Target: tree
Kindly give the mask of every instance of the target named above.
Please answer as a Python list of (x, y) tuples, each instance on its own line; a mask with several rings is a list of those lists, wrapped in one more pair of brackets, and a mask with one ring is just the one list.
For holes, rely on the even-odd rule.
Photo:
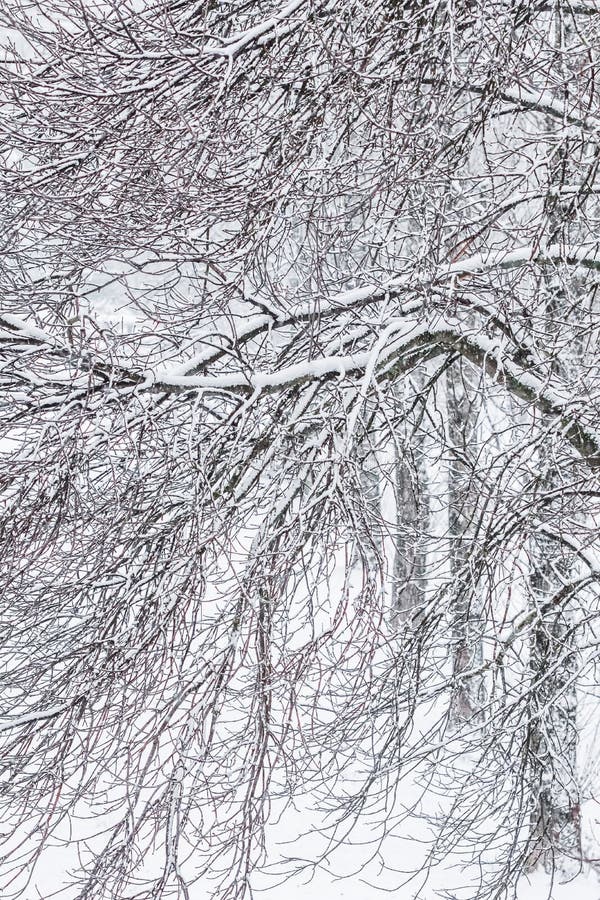
[[(586, 861), (565, 834), (579, 813), (572, 724), (596, 667), (598, 614), (599, 319), (597, 38), (600, 22), (595, 4), (556, 2), (287, 2), (47, 2), (41, 8), (10, 0), (3, 5), (1, 332), (1, 527), (3, 896), (26, 895), (31, 866), (54, 840), (79, 846), (78, 898), (191, 897), (195, 878), (217, 874), (217, 896), (244, 898), (264, 857), (264, 830), (271, 810), (306, 791), (336, 809), (331, 845), (374, 809), (383, 835), (398, 833), (417, 813), (393, 802), (402, 778), (425, 779), (447, 797), (430, 843), (427, 866), (456, 855), (480, 862), (481, 880), (468, 896), (494, 897), (535, 859), (543, 828), (544, 864), (560, 872)], [(463, 426), (460, 448), (444, 391), (461, 370), (462, 399), (477, 412), (477, 446)], [(413, 565), (419, 576), (399, 617), (397, 591)], [(476, 637), (476, 653), (456, 652), (457, 627)], [(94, 835), (66, 827), (83, 814), (100, 823)], [(463, 493), (468, 529), (456, 521), (457, 488)], [(568, 27), (569, 43), (556, 40), (557, 21)]]

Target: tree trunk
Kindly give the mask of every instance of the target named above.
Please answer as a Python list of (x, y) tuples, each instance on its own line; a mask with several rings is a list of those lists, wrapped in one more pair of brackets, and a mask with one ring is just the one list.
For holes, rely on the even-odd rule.
[(384, 538), (381, 514), (381, 471), (375, 448), (370, 445), (367, 435), (357, 448), (356, 475), (357, 482), (354, 497), (354, 514), (356, 525), (356, 538), (351, 561), (351, 567), (362, 571), (364, 584), (374, 585), (379, 579), (382, 569), (382, 557)]
[(559, 575), (567, 579), (571, 568), (570, 564), (559, 556), (560, 549), (556, 540), (546, 539), (536, 544), (538, 562), (531, 577), (533, 599), (539, 614), (530, 645), (530, 666), (533, 686), (528, 745), (530, 764), (532, 800), (529, 869), (539, 866), (550, 872), (558, 868), (566, 877), (576, 874), (581, 864), (581, 838), (580, 805), (576, 771), (578, 738), (576, 685), (577, 655), (574, 615), (568, 603), (556, 606), (549, 602), (560, 587)]
[(392, 592), (392, 624), (401, 624), (407, 621), (422, 604), (424, 595), (424, 583), (426, 572), (426, 558), (425, 535), (428, 517), (424, 454), (419, 448), (410, 446), (408, 438), (402, 447), (396, 449), (395, 476), (396, 526)]
[[(578, 735), (576, 686), (577, 650), (575, 620), (569, 604), (548, 607), (548, 601), (569, 578), (574, 564), (566, 557), (559, 541), (545, 537), (537, 539), (532, 549), (534, 560), (530, 581), (533, 601), (538, 611), (537, 623), (531, 638), (530, 661), (533, 689), (529, 741), (532, 776), (532, 795), (530, 869), (540, 864), (549, 872), (558, 867), (566, 876), (574, 875), (581, 867), (581, 829), (579, 796), (576, 772)], [(567, 143), (563, 142), (549, 153), (549, 177), (541, 233), (541, 246), (557, 242), (564, 246), (569, 242), (572, 216), (569, 201), (560, 196), (569, 181), (570, 160)], [(562, 315), (568, 306), (560, 283), (550, 273), (543, 277), (541, 288), (546, 294), (545, 314), (547, 346), (560, 339)], [(556, 68), (562, 74), (565, 109), (569, 103), (569, 76), (563, 66), (565, 50), (570, 41), (571, 29), (558, 4), (553, 12), (553, 38), (557, 53)], [(545, 444), (540, 451), (540, 462), (546, 471), (545, 486), (550, 492), (559, 486), (552, 462), (551, 452)], [(556, 354), (550, 369), (560, 376), (563, 367)], [(559, 523), (564, 513), (559, 509), (555, 519)], [(576, 357), (581, 348), (575, 345), (572, 351)]]
[(451, 454), (448, 471), (448, 524), (451, 547), (452, 605), (451, 613), (453, 694), (451, 704), (451, 719), (454, 724), (472, 720), (479, 716), (483, 698), (483, 680), (481, 675), (468, 676), (468, 671), (481, 667), (482, 659), (481, 628), (481, 611), (477, 591), (477, 578), (473, 571), (470, 555), (471, 539), (474, 531), (477, 511), (477, 489), (473, 481), (473, 446), (476, 440), (478, 401), (477, 389), (469, 382), (468, 372), (461, 362), (447, 370), (447, 405), (448, 427)]

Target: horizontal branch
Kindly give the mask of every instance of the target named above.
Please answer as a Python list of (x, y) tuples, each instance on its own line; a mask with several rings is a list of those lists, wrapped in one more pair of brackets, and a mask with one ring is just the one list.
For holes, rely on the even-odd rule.
[(299, 8), (305, 4), (306, 0), (291, 0), (277, 13), (243, 32), (232, 35), (223, 40), (221, 45), (208, 45), (203, 48), (203, 55), (217, 55), (232, 58), (240, 53), (256, 44), (260, 45), (268, 34), (274, 32), (280, 37), (283, 31), (288, 32), (292, 26), (288, 23), (283, 25)]
[[(535, 353), (513, 337), (502, 348), (492, 339), (479, 335), (462, 333), (456, 324), (439, 319), (418, 321), (414, 315), (424, 309), (420, 299), (404, 302), (386, 328), (386, 339), (382, 346), (355, 353), (322, 356), (272, 371), (254, 370), (211, 374), (206, 370), (226, 354), (264, 333), (278, 328), (285, 330), (318, 317), (339, 316), (356, 307), (405, 293), (412, 288), (408, 274), (382, 285), (370, 285), (334, 295), (319, 307), (305, 305), (286, 318), (278, 319), (276, 312), (253, 315), (238, 332), (220, 335), (221, 346), (208, 348), (183, 364), (168, 368), (159, 365), (143, 373), (113, 363), (90, 359), (88, 371), (95, 372), (105, 380), (95, 390), (109, 392), (111, 396), (157, 390), (167, 395), (203, 392), (232, 395), (248, 400), (310, 382), (361, 377), (368, 371), (376, 380), (396, 378), (422, 362), (448, 352), (457, 352), (487, 373), (495, 382), (503, 384), (510, 393), (559, 422), (565, 438), (591, 468), (600, 468), (600, 439), (588, 426), (581, 423), (571, 399), (536, 375), (532, 363)], [(565, 263), (600, 270), (600, 261), (596, 248), (551, 249), (537, 256), (531, 244), (499, 255), (475, 255), (446, 267), (437, 277), (436, 284), (497, 270), (547, 262)], [(17, 339), (64, 356), (65, 346), (58, 339), (11, 314), (0, 314), (0, 323)], [(51, 398), (53, 406), (60, 405), (60, 392)], [(81, 390), (88, 396), (90, 388), (87, 383)], [(504, 339), (511, 331), (502, 329)], [(72, 401), (74, 384), (68, 396)]]
[[(513, 88), (498, 90), (497, 95), (499, 99), (516, 105), (515, 112), (522, 111), (528, 111), (535, 112), (552, 117), (567, 125), (579, 127), (594, 135), (600, 135), (600, 118), (588, 114), (578, 115), (568, 110), (564, 103), (556, 98), (549, 90), (533, 90), (518, 86)], [(479, 86), (470, 84), (465, 87), (470, 92), (484, 97), (491, 89), (487, 86)]]
[(0, 733), (9, 730), (22, 727), (21, 726), (48, 720), (57, 717), (74, 706), (74, 701), (69, 701), (48, 709), (34, 711), (14, 717), (8, 717), (0, 718)]
[[(154, 366), (152, 380), (165, 382), (176, 377), (197, 375), (230, 352), (269, 332), (289, 329), (295, 326), (338, 316), (360, 308), (426, 290), (433, 284), (438, 286), (466, 276), (551, 262), (600, 271), (600, 245), (581, 248), (548, 248), (541, 254), (532, 243), (507, 252), (476, 254), (441, 268), (431, 283), (424, 283), (415, 279), (411, 270), (383, 283), (367, 285), (333, 294), (329, 297), (303, 304), (289, 314), (272, 311), (244, 316), (242, 326), (215, 336), (219, 346), (212, 346), (201, 351), (188, 360), (168, 367), (164, 363)], [(0, 311), (0, 324), (7, 332), (3, 337), (0, 333), (0, 342), (15, 338), (24, 343), (55, 348), (61, 356), (73, 354), (71, 348), (56, 336), (33, 325), (18, 316)], [(395, 311), (396, 317), (414, 314), (423, 307), (420, 298), (403, 302)], [(96, 367), (114, 370), (114, 363), (95, 359)], [(116, 367), (124, 372), (128, 369), (128, 361), (118, 359)], [(143, 380), (138, 374), (130, 376), (134, 384)], [(240, 382), (234, 378), (231, 386), (241, 383), (249, 386), (249, 381), (244, 379)]]
[(503, 384), (509, 392), (551, 418), (559, 421), (564, 437), (591, 468), (600, 468), (600, 439), (591, 429), (580, 422), (571, 400), (512, 358), (491, 339), (480, 335), (463, 335), (457, 329), (446, 324), (442, 327), (433, 328), (429, 323), (399, 320), (388, 324), (389, 343), (379, 350), (377, 359), (373, 360), (373, 350), (353, 354), (328, 356), (287, 367), (274, 372), (255, 372), (245, 377), (237, 375), (209, 376), (162, 376), (155, 385), (163, 391), (223, 391), (252, 396), (279, 391), (312, 381), (360, 376), (370, 367), (378, 379), (391, 379), (413, 369), (418, 363), (449, 351), (457, 352), (481, 369), (497, 383)]

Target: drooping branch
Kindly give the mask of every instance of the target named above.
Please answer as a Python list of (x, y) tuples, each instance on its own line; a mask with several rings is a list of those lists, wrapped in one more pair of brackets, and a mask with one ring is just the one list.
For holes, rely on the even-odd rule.
[[(355, 379), (371, 373), (374, 381), (396, 379), (414, 369), (418, 364), (449, 352), (457, 352), (481, 369), (496, 383), (503, 384), (511, 394), (558, 422), (565, 438), (591, 469), (600, 468), (600, 441), (592, 429), (581, 421), (581, 403), (572, 403), (562, 384), (552, 385), (552, 375), (545, 379), (536, 374), (533, 365), (537, 356), (532, 348), (526, 348), (527, 367), (517, 360), (523, 359), (523, 345), (511, 348), (481, 334), (463, 334), (457, 324), (436, 318), (433, 322), (406, 317), (392, 320), (386, 327), (386, 343), (378, 340), (375, 347), (360, 352), (319, 357), (271, 371), (255, 370), (217, 374), (180, 374), (181, 369), (138, 372), (122, 369), (114, 370), (107, 384), (108, 366), (97, 369), (104, 377), (94, 390), (108, 399), (129, 393), (194, 394), (199, 392), (237, 397), (253, 404), (262, 395), (277, 393), (304, 384), (336, 379)], [(30, 343), (49, 344), (51, 339), (33, 329), (23, 328)], [(52, 404), (60, 403), (61, 397), (56, 393), (58, 385), (52, 382)], [(73, 402), (76, 386), (71, 382), (68, 386), (69, 399)], [(81, 386), (81, 393), (89, 396), (89, 385)], [(36, 378), (34, 388), (44, 383)], [(198, 365), (197, 360), (190, 368), (194, 370)]]

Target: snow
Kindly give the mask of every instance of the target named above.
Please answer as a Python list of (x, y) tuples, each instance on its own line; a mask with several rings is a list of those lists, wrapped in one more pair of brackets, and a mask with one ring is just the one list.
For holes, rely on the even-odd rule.
[(20, 727), (22, 725), (44, 720), (55, 717), (66, 711), (73, 706), (73, 701), (69, 701), (46, 710), (40, 710), (13, 717), (0, 717), (0, 732)]
[(31, 322), (11, 313), (0, 311), (0, 322), (4, 321), (7, 324), (23, 338), (28, 338), (35, 341), (52, 346), (56, 346), (59, 342), (50, 334), (34, 326)]
[[(310, 748), (287, 784), (293, 803), (282, 811), (273, 790), (273, 819), (267, 828), (267, 865), (281, 870), (279, 878), (256, 872), (255, 890), (269, 900), (374, 900), (385, 895), (399, 900), (473, 900), (482, 870), (490, 873), (497, 858), (474, 858), (481, 844), (463, 838), (445, 857), (443, 840), (434, 865), (427, 867), (436, 825), (449, 823), (452, 794), (461, 788), (472, 798), (472, 830), (493, 835), (494, 801), (487, 799), (485, 785), (514, 777), (522, 749), (503, 760), (500, 780), (474, 779), (471, 756), (443, 729), (429, 731), (428, 709), (415, 714), (414, 732), (398, 741), (397, 756), (378, 756), (383, 735), (397, 739), (405, 699), (393, 677), (376, 680), (379, 644), (357, 664), (366, 707), (349, 706), (348, 719), (311, 758), (310, 725), (328, 724), (351, 691), (344, 692), (350, 666), (340, 665), (336, 640), (327, 642), (331, 618), (328, 602), (345, 604), (353, 590), (360, 596), (342, 553), (324, 544), (323, 561), (312, 550), (333, 518), (344, 542), (352, 515), (371, 499), (343, 479), (364, 452), (364, 430), (389, 483), (383, 556), (391, 559), (399, 531), (393, 467), (407, 449), (398, 434), (412, 415), (399, 410), (389, 379), (432, 361), (461, 354), (489, 375), (478, 388), (486, 439), (463, 429), (464, 447), (448, 438), (445, 373), (437, 360), (411, 441), (436, 445), (426, 466), (431, 517), (422, 525), (428, 542), (428, 584), (422, 608), (426, 622), (439, 621), (433, 662), (416, 701), (433, 707), (451, 682), (449, 617), (444, 620), (445, 596), (462, 586), (451, 584), (453, 535), (449, 535), (450, 456), (473, 453), (471, 492), (480, 490), (483, 505), (473, 554), (486, 563), (490, 618), (485, 625), (485, 663), (508, 656), (539, 609), (521, 596), (533, 565), (528, 558), (519, 568), (533, 539), (548, 534), (576, 555), (573, 572), (563, 578), (578, 588), (595, 580), (600, 571), (593, 504), (598, 495), (586, 466), (575, 466), (571, 449), (559, 474), (574, 496), (582, 484), (582, 504), (572, 512), (567, 494), (552, 527), (545, 522), (556, 504), (538, 462), (546, 435), (561, 432), (576, 446), (573, 425), (600, 444), (586, 424), (598, 416), (593, 356), (588, 349), (579, 392), (559, 375), (563, 343), (545, 355), (544, 326), (536, 302), (528, 303), (549, 272), (564, 277), (568, 268), (578, 291), (582, 269), (600, 269), (600, 245), (585, 243), (567, 247), (580, 233), (596, 236), (593, 161), (600, 121), (589, 89), (589, 112), (580, 113), (565, 99), (553, 62), (546, 68), (553, 11), (534, 9), (533, 29), (514, 20), (515, 46), (526, 54), (486, 58), (486, 43), (474, 68), (498, 66), (491, 83), (473, 72), (473, 92), (486, 91), (485, 102), (477, 104), (461, 69), (476, 46), (461, 57), (462, 36), (453, 19), (470, 27), (471, 11), (451, 8), (449, 92), (437, 92), (428, 77), (413, 91), (404, 76), (424, 69), (428, 25), (417, 24), (408, 3), (396, 24), (377, 4), (347, 9), (334, 1), (270, 0), (256, 10), (252, 4), (166, 4), (167, 27), (144, 0), (123, 5), (82, 54), (41, 42), (36, 55), (43, 65), (27, 67), (8, 85), (25, 116), (35, 114), (21, 136), (17, 118), (8, 117), (7, 140), (22, 147), (22, 159), (9, 147), (15, 187), (23, 191), (9, 217), (9, 237), (25, 241), (22, 315), (0, 314), (8, 389), (5, 429), (12, 446), (5, 492), (6, 526), (15, 545), (15, 573), (32, 578), (47, 565), (57, 597), (87, 589), (82, 534), (88, 528), (95, 538), (101, 574), (111, 542), (131, 541), (131, 555), (111, 574), (90, 578), (90, 606), (104, 590), (123, 607), (123, 626), (107, 615), (98, 639), (88, 644), (84, 619), (71, 625), (77, 649), (91, 647), (98, 657), (78, 657), (71, 652), (59, 657), (85, 676), (84, 690), (95, 690), (106, 670), (109, 674), (105, 707), (109, 722), (87, 769), (85, 740), (66, 763), (57, 805), (73, 785), (68, 782), (77, 767), (87, 776), (107, 763), (105, 782), (84, 784), (78, 797), (86, 797), (55, 841), (81, 841), (112, 823), (96, 811), (122, 808), (142, 789), (169, 789), (166, 860), (176, 866), (171, 840), (178, 825), (177, 798), (192, 798), (191, 822), (202, 782), (221, 765), (226, 797), (230, 783), (244, 782), (246, 767), (205, 753), (202, 731), (187, 760), (169, 768), (168, 761), (143, 785), (147, 772), (134, 767), (138, 746), (152, 744), (151, 729), (138, 728), (133, 714), (113, 704), (112, 670), (102, 669), (102, 652), (114, 646), (116, 676), (127, 684), (129, 669), (119, 662), (134, 660), (144, 674), (144, 649), (132, 624), (141, 587), (140, 616), (161, 634), (163, 613), (182, 601), (163, 589), (162, 573), (189, 572), (190, 614), (166, 641), (165, 664), (158, 659), (156, 689), (166, 692), (156, 745), (165, 733), (165, 753), (186, 752), (187, 733), (197, 722), (184, 710), (166, 734), (172, 708), (199, 684), (208, 683), (198, 718), (210, 707), (211, 660), (241, 660), (253, 640), (271, 636), (261, 621), (257, 632), (228, 608), (247, 595), (250, 619), (265, 605), (251, 592), (277, 574), (274, 610), (288, 588), (282, 552), (307, 528), (288, 608), (281, 603), (285, 637), (276, 628), (273, 657), (308, 659), (311, 640), (325, 649), (317, 661), (325, 691), (315, 691), (314, 719), (298, 717), (298, 739)], [(38, 734), (47, 754), (38, 771), (59, 786), (63, 760), (52, 755), (57, 726), (70, 718), (70, 690), (47, 690), (37, 712), (22, 711), (34, 705), (38, 671), (51, 682), (56, 664), (30, 648), (45, 624), (17, 622), (18, 650), (32, 667), (25, 707), (11, 706), (0, 719), (0, 731), (9, 747), (18, 727)], [(375, 771), (382, 781), (385, 804), (368, 812), (329, 860), (312, 869), (328, 842), (318, 835), (327, 824), (323, 806), (349, 798), (364, 775)], [(600, 900), (595, 873), (586, 870), (562, 885), (539, 871), (521, 879), (517, 900)], [(597, 733), (581, 728), (584, 833), (597, 845), (598, 805), (592, 800), (598, 782)], [(75, 853), (51, 846), (35, 875), (37, 891), (44, 900), (78, 861)], [(563, 246), (545, 246), (545, 199), (570, 197)], [(40, 283), (59, 285), (46, 296), (27, 257), (39, 232), (50, 248)], [(597, 338), (597, 309), (591, 303), (566, 323), (566, 341), (586, 328)], [(113, 765), (101, 742), (126, 724), (124, 770)], [(320, 793), (301, 794), (322, 760), (333, 759)], [(377, 599), (374, 611), (361, 607), (351, 626), (377, 633)], [(592, 631), (597, 603), (591, 590), (583, 591), (580, 616), (588, 616)], [(214, 546), (216, 572), (194, 559), (198, 546)], [(39, 527), (42, 556), (30, 554), (28, 504), (33, 503), (31, 533)], [(71, 256), (90, 265), (67, 291)], [(124, 32), (132, 9), (145, 9), (144, 28)], [(565, 152), (564, 181), (558, 188), (550, 160)], [(302, 385), (294, 409), (284, 409), (283, 390)], [(540, 142), (530, 122), (546, 118), (554, 125)], [(431, 793), (422, 788), (430, 773), (423, 762), (440, 761)], [(581, 538), (565, 534), (580, 515), (590, 532)], [(285, 856), (310, 862), (303, 872), (289, 873)], [(253, 740), (244, 732), (230, 754), (241, 757)], [(367, 724), (348, 751), (339, 736)], [(345, 200), (361, 209), (359, 227), (346, 217)], [(405, 646), (384, 634), (396, 664)], [(247, 686), (238, 696), (241, 722), (252, 689)], [(508, 106), (513, 133), (497, 138)], [(190, 900), (205, 900), (209, 884), (190, 889)], [(597, 685), (585, 686), (597, 722)], [(185, 663), (173, 651), (176, 642), (188, 638)], [(205, 662), (192, 644), (208, 633)], [(274, 680), (274, 719), (285, 688)], [(311, 696), (313, 685), (297, 677), (292, 687)], [(410, 750), (417, 769), (399, 781)], [(161, 869), (160, 852), (148, 851), (148, 868)], [(69, 229), (81, 221), (83, 254)], [(113, 478), (119, 494), (102, 496), (106, 478)], [(592, 69), (574, 59), (582, 86)], [(416, 24), (419, 39), (393, 42)], [(138, 811), (132, 801), (125, 811), (133, 831)], [(518, 682), (524, 671), (509, 665), (504, 676)], [(512, 419), (530, 417), (529, 431), (513, 427)], [(283, 540), (274, 552), (269, 542), (276, 527)], [(52, 635), (64, 631), (64, 619), (54, 618)], [(228, 76), (236, 72), (235, 92), (226, 94)], [(26, 592), (23, 598), (24, 616), (35, 610)], [(199, 38), (190, 27), (206, 14)], [(504, 28), (511, 18), (479, 23)], [(71, 724), (84, 735), (91, 719)], [(276, 520), (290, 513), (290, 533)], [(12, 610), (7, 602), (7, 635), (11, 638)], [(196, 834), (213, 839), (203, 820)], [(482, 733), (469, 723), (473, 747)], [(287, 68), (279, 51), (294, 49)], [(156, 506), (146, 507), (146, 492), (156, 494)], [(153, 570), (152, 550), (165, 556)], [(531, 73), (527, 60), (536, 57), (539, 71)], [(327, 500), (327, 515), (318, 515), (322, 498)], [(448, 694), (441, 699), (444, 717), (449, 709)], [(57, 11), (56, 36), (64, 40)], [(50, 334), (32, 322), (49, 322)], [(379, 21), (386, 39), (378, 44)]]
[[(242, 50), (274, 29), (280, 34), (282, 30), (277, 27), (287, 19), (297, 10), (305, 4), (306, 0), (292, 0), (276, 14), (241, 33), (235, 34), (229, 37), (224, 41), (222, 46), (207, 45), (203, 51), (208, 55), (218, 55), (232, 58)], [(288, 26), (283, 32), (289, 31), (292, 26)]]

